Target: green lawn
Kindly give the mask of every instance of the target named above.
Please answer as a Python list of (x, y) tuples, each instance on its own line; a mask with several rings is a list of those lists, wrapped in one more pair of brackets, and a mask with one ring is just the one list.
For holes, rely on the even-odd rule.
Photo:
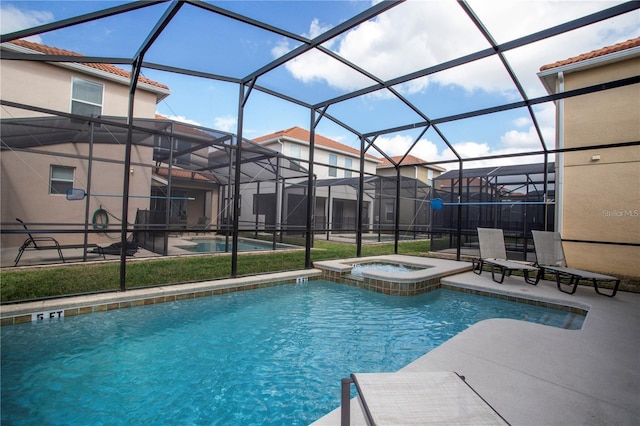
[[(19, 270), (2, 270), (0, 274), (0, 300), (4, 302), (101, 291), (114, 291), (119, 289), (120, 274), (119, 263), (106, 263), (102, 264), (78, 264)], [(214, 255), (165, 259), (150, 259), (143, 261), (130, 261), (126, 266), (127, 289), (133, 288), (226, 278), (230, 276), (231, 268), (231, 257)], [(301, 250), (294, 252), (272, 252), (264, 254), (240, 254), (238, 258), (238, 275), (253, 275), (262, 273), (305, 269), (305, 251)], [(315, 241), (312, 253), (312, 261), (356, 257), (356, 245), (336, 243), (325, 241)], [(429, 250), (429, 241), (405, 241), (399, 243), (399, 254), (424, 256)], [(394, 243), (362, 245), (362, 256), (394, 254)], [(304, 241), (288, 239), (286, 243), (304, 245)]]

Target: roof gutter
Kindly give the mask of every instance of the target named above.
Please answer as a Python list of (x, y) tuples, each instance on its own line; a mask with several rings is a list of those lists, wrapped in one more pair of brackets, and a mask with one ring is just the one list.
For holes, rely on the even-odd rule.
[(640, 46), (636, 46), (631, 48), (596, 57), (583, 60), (543, 70), (537, 74), (542, 83), (549, 94), (555, 94), (558, 87), (556, 84), (556, 78), (559, 78), (559, 73), (566, 74), (591, 68), (602, 66), (608, 64), (630, 59), (640, 55)]

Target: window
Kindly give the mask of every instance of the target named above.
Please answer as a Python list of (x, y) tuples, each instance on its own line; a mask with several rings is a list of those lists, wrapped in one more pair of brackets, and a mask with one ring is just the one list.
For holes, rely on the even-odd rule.
[[(290, 157), (300, 159), (302, 154), (301, 153), (301, 147), (297, 145), (290, 145), (289, 149), (289, 153)], [(297, 171), (301, 170), (300, 164), (298, 161), (290, 160), (290, 168), (293, 170)]]
[(432, 185), (433, 177), (434, 173), (432, 169), (428, 169), (427, 176), (427, 183), (428, 185)]
[(337, 166), (338, 161), (337, 159), (337, 155), (333, 154), (329, 154), (329, 162), (330, 166), (328, 170), (328, 175), (332, 177), (337, 177), (337, 169), (334, 167), (330, 167), (333, 166)]
[(77, 78), (72, 78), (72, 85), (71, 108), (71, 113), (74, 114), (89, 116), (98, 116), (102, 114), (103, 92), (103, 85), (101, 84)]
[(393, 221), (394, 219), (394, 204), (392, 203), (386, 203), (385, 206), (385, 217), (386, 221)]
[(345, 158), (344, 165), (345, 169), (348, 169), (344, 171), (344, 177), (347, 178), (352, 177), (352, 170), (350, 170), (352, 167), (352, 159), (350, 158)]
[(73, 188), (74, 180), (75, 168), (71, 167), (63, 166), (51, 165), (50, 174), (50, 182), (49, 193), (56, 195), (66, 195), (68, 189)]

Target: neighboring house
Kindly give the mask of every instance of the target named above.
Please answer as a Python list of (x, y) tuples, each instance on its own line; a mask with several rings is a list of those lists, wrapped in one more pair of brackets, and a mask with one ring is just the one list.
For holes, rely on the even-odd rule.
[[(357, 206), (357, 190), (360, 166), (360, 151), (316, 133), (314, 139), (315, 149), (314, 153), (315, 203), (314, 217), (316, 230), (331, 228), (337, 231), (341, 229), (352, 229), (356, 226)], [(309, 149), (310, 132), (297, 126), (253, 139), (253, 142), (282, 154), (294, 160), (300, 159), (300, 167), (308, 170)], [(282, 224), (303, 229), (306, 222), (306, 209), (307, 178), (284, 182), (282, 205)], [(257, 211), (260, 211), (260, 222), (272, 227), (277, 220), (278, 203), (275, 197), (275, 188), (265, 189), (260, 202), (260, 210), (254, 209), (254, 200), (252, 196), (243, 196), (241, 214), (245, 221), (251, 221)], [(375, 176), (378, 160), (375, 156), (365, 155), (364, 172), (366, 176)], [(372, 199), (364, 200), (363, 211), (364, 222), (368, 224), (372, 223)]]
[[(56, 224), (84, 224), (87, 213), (103, 209), (112, 214), (112, 223), (122, 214), (123, 165), (126, 130), (104, 126), (91, 126), (88, 122), (5, 105), (1, 109), (3, 143), (1, 162), (1, 222), (10, 224), (17, 217), (29, 223), (50, 224), (49, 229)], [(125, 123), (128, 112), (128, 100), (130, 73), (114, 65), (89, 63), (57, 63), (2, 59), (0, 81), (2, 100), (45, 109)], [(166, 137), (139, 132), (131, 152), (129, 222), (133, 224), (138, 210), (167, 209), (155, 196), (164, 194), (168, 176), (167, 152), (180, 152), (185, 144), (173, 137), (173, 151), (168, 149), (170, 143)], [(173, 159), (171, 178), (173, 182), (172, 196), (182, 195), (170, 209), (176, 215), (195, 223), (198, 217), (217, 210), (217, 183), (205, 174), (191, 174), (180, 171), (183, 159), (197, 156), (197, 150), (187, 150)], [(189, 134), (187, 126), (155, 118), (156, 104), (171, 93), (165, 85), (140, 76), (136, 90), (134, 114), (135, 124), (173, 129)], [(33, 54), (83, 56), (77, 53), (25, 41), (19, 40), (2, 44), (2, 50)], [(83, 201), (67, 201), (66, 192), (67, 188), (79, 188), (91, 193), (88, 210)], [(2, 234), (3, 247), (19, 246), (25, 236)], [(78, 234), (56, 234), (61, 243), (79, 243), (82, 239)], [(105, 242), (105, 237), (93, 234), (90, 239)], [(91, 147), (93, 162), (88, 161)], [(206, 148), (203, 157), (206, 166)]]
[(383, 228), (392, 229), (395, 225), (396, 191), (395, 179), (400, 172), (401, 184), (401, 195), (399, 203), (400, 216), (399, 221), (401, 227), (409, 227), (420, 232), (429, 232), (431, 225), (431, 211), (429, 202), (434, 179), (447, 170), (437, 165), (425, 165), (426, 161), (412, 155), (407, 155), (397, 169), (394, 163), (398, 164), (404, 156), (396, 156), (390, 157), (391, 161), (386, 158), (381, 158), (376, 171), (378, 176), (393, 178), (390, 185), (381, 179), (379, 185), (379, 194), (374, 222)]
[[(597, 146), (592, 149), (567, 152), (558, 156), (556, 163), (558, 180), (556, 229), (561, 232), (568, 261), (573, 267), (636, 278), (640, 277), (640, 152), (638, 145), (606, 147), (611, 144), (637, 143), (640, 139), (640, 83), (557, 101), (557, 129), (556, 144), (558, 148), (573, 149), (589, 146)], [(640, 73), (640, 37), (541, 67), (539, 77), (549, 93), (554, 94), (635, 76)]]
[[(403, 162), (399, 166), (401, 176), (403, 176), (415, 179), (425, 183), (430, 186), (433, 186), (433, 180), (447, 170), (437, 165), (425, 165), (426, 161), (412, 155), (407, 155)], [(385, 158), (381, 158), (381, 163), (377, 165), (377, 169), (376, 173), (380, 176), (390, 176), (395, 177), (397, 173), (395, 165)], [(397, 164), (402, 160), (403, 156), (394, 156), (390, 159)]]

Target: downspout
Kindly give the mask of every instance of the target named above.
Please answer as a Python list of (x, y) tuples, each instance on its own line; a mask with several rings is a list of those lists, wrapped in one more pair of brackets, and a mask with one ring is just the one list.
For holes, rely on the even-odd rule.
[[(556, 231), (562, 235), (563, 223), (563, 195), (564, 173), (564, 152), (561, 152), (564, 148), (564, 99), (560, 99), (558, 102), (557, 117), (557, 148), (561, 151), (557, 154), (555, 167), (556, 169), (555, 197), (556, 205), (555, 213), (556, 219)], [(564, 73), (561, 70), (558, 74), (558, 93), (563, 93), (565, 89)]]

